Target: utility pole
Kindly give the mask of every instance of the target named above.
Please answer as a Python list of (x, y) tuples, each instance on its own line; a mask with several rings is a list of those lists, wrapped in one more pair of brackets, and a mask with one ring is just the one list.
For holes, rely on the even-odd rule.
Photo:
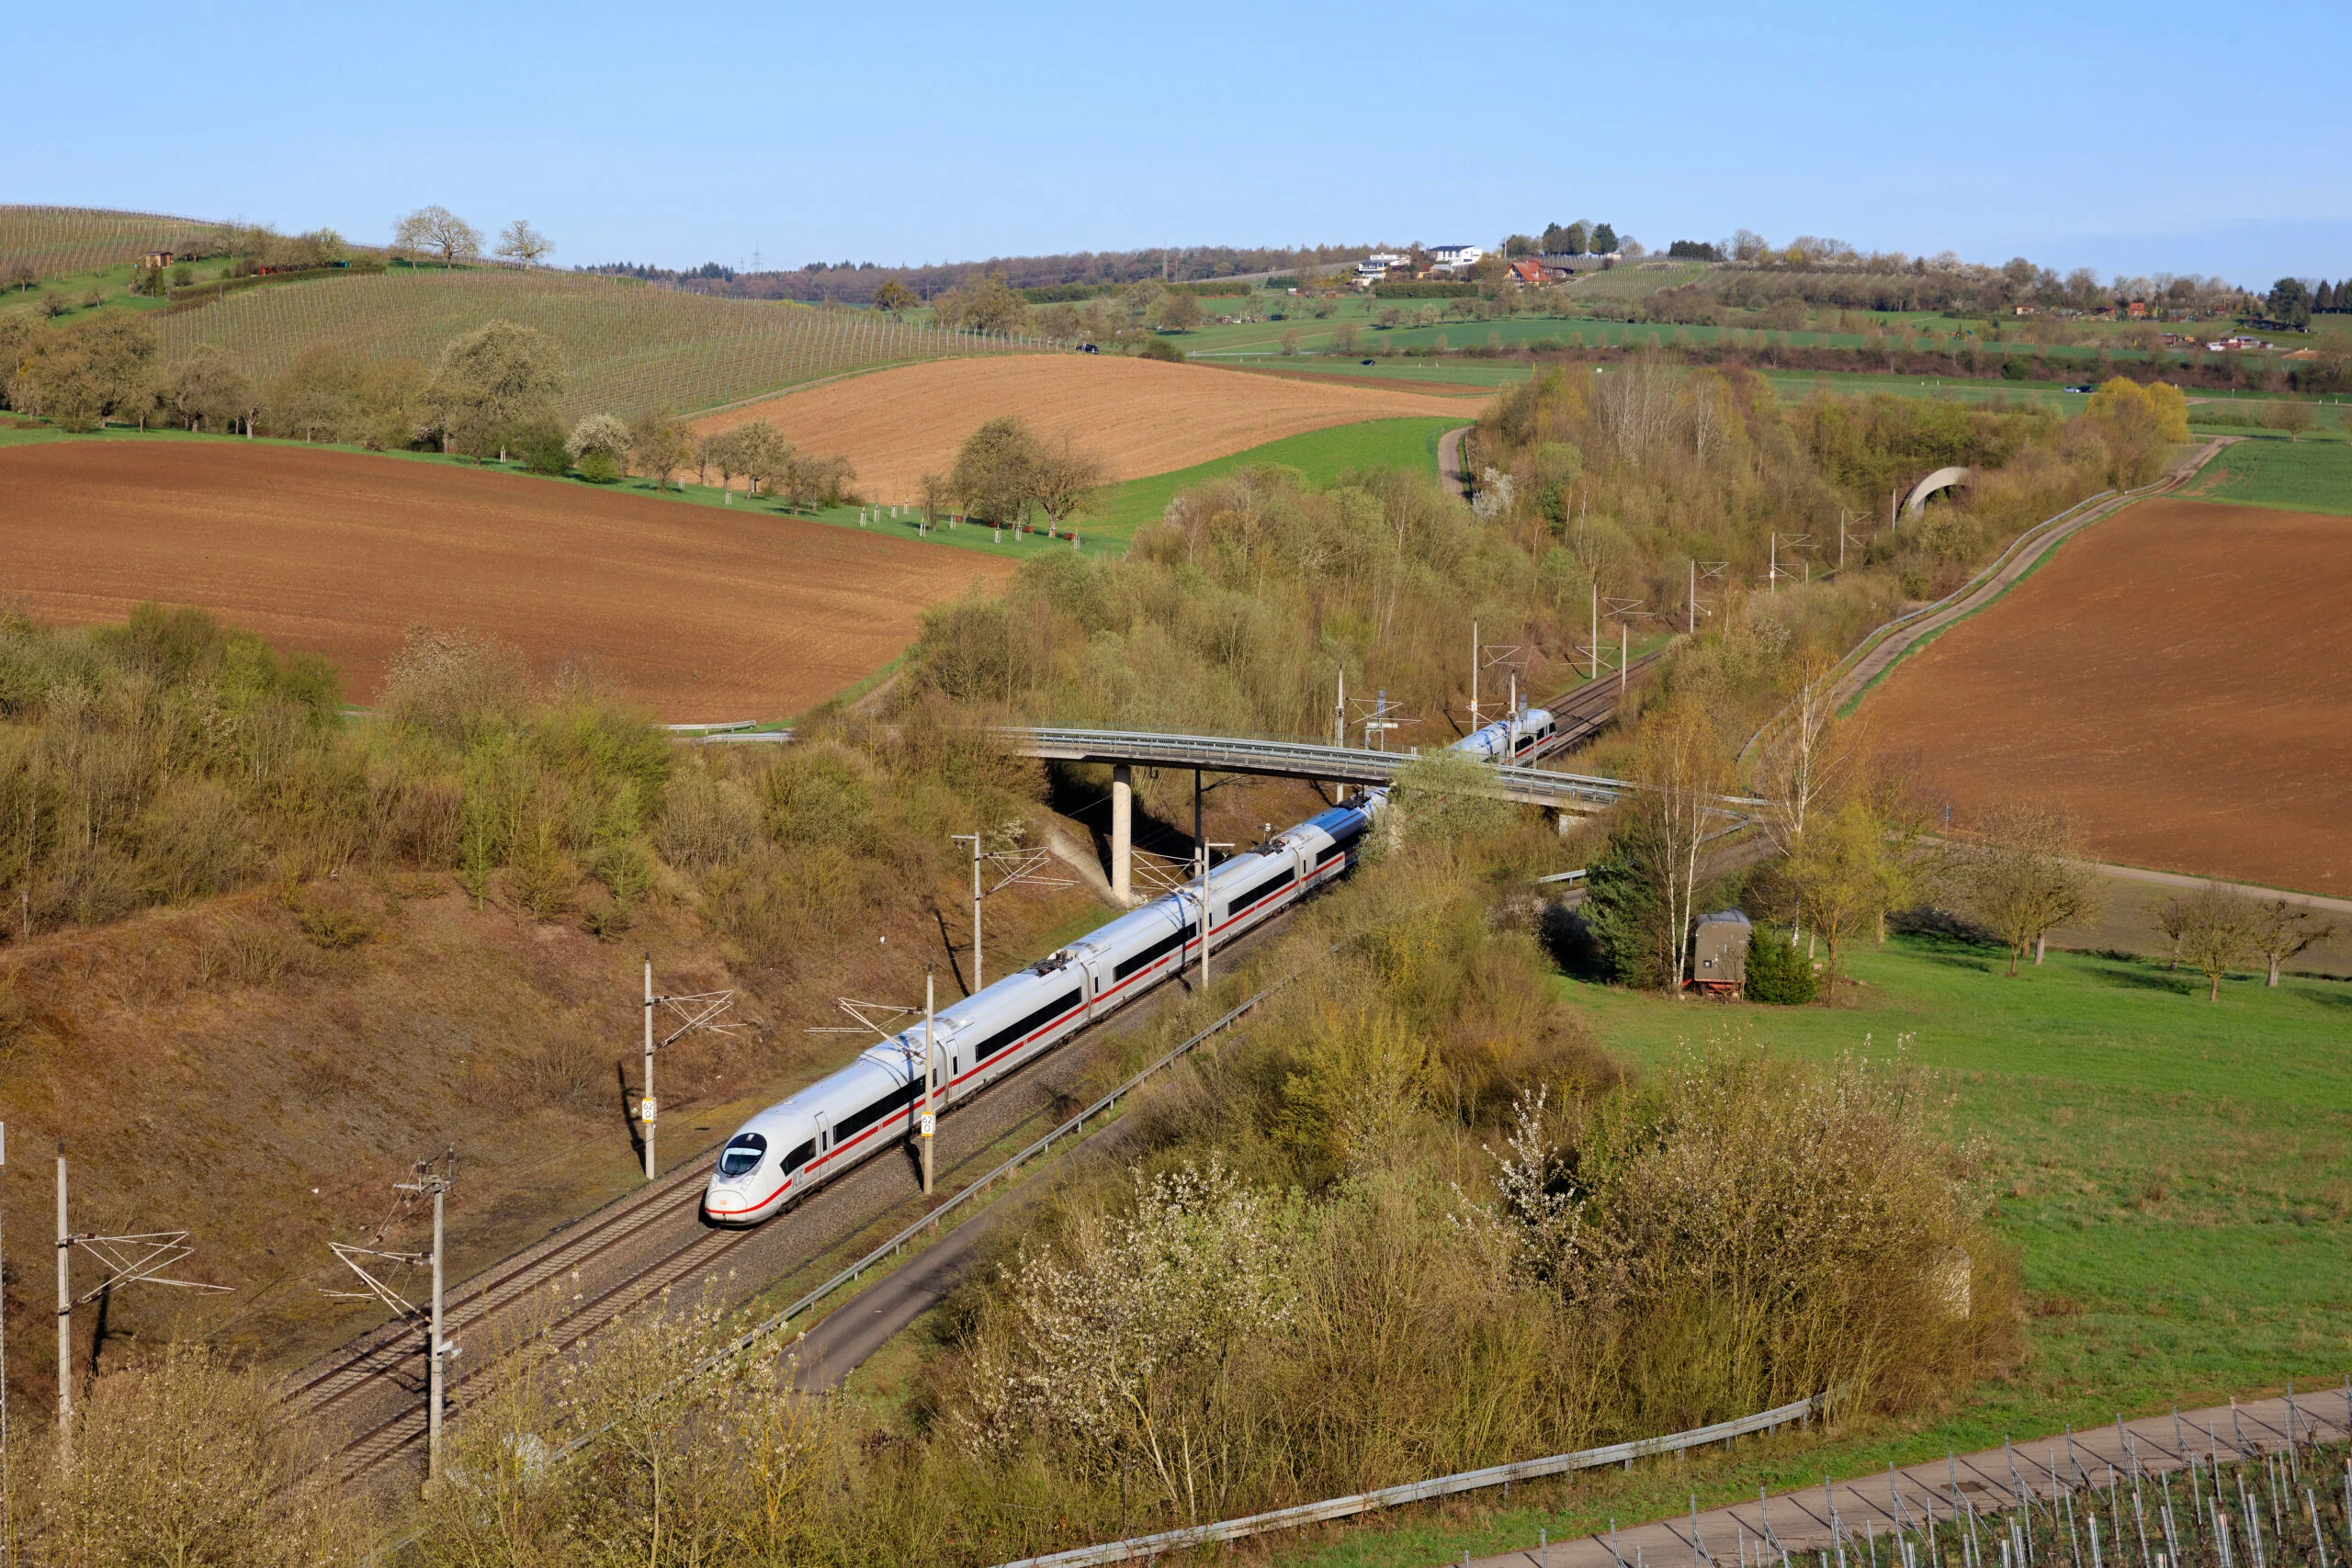
[(1338, 669), (1337, 699), (1335, 703), (1335, 717), (1334, 744), (1336, 748), (1345, 749), (1345, 706), (1344, 667), (1343, 662)]
[[(653, 1090), (653, 1015), (654, 997), (649, 949), (644, 955), (643, 984), (643, 1076), (639, 1117), (643, 1135), (644, 1176), (650, 1183), (656, 1176), (655, 1138), (657, 1110)], [(438, 1255), (437, 1228), (438, 1201), (436, 1196), (436, 1242), (435, 1246), (436, 1303), (438, 1298)]]
[(1769, 536), (1770, 539), (1768, 575), (1768, 593), (1776, 594), (1777, 589), (1777, 532)]
[[(703, 1030), (729, 1033), (740, 1025), (716, 1022), (719, 1015), (731, 1008), (733, 991), (658, 997), (653, 990), (650, 951), (644, 955), (644, 989), (643, 1075), (639, 1113), (644, 1149), (644, 1175), (648, 1183), (655, 1179), (657, 1106), (653, 1089), (653, 1060), (657, 1052), (688, 1034)], [(683, 1021), (679, 1028), (657, 1043), (654, 1036), (653, 1021), (655, 1006), (665, 1005)]]
[(1590, 643), (1591, 665), (1589, 679), (1597, 681), (1599, 671), (1598, 613), (1598, 587), (1596, 579), (1592, 587)]
[(1629, 643), (1627, 625), (1621, 621), (1621, 653), (1618, 672), (1619, 695), (1622, 703), (1626, 693), (1627, 670)]
[(1690, 574), (1687, 602), (1686, 635), (1695, 635), (1696, 598), (1695, 594), (1696, 574), (1696, 564), (1694, 557), (1690, 563)]
[(973, 835), (951, 835), (951, 841), (970, 841), (972, 851), (973, 976), (970, 988), (975, 994), (983, 987), (981, 947), (981, 851), (983, 835), (976, 831)]
[(61, 1138), (58, 1145), (56, 1194), (57, 1251), (58, 1414), (60, 1470), (70, 1471), (73, 1461), (73, 1416), (71, 1247), (72, 1237), (68, 1221), (68, 1171), (64, 1141)]
[(440, 1478), (447, 1358), (453, 1352), (445, 1337), (445, 1197), (454, 1179), (454, 1150), (448, 1150), (438, 1159), (418, 1163), (414, 1181), (395, 1184), (395, 1190), (415, 1195), (430, 1194), (434, 1207), (433, 1239), (431, 1251), (432, 1288), (428, 1328), (428, 1484)]
[(1846, 563), (1847, 515), (1845, 510), (1840, 508), (1838, 568), (1841, 575)]
[(1477, 622), (1474, 620), (1472, 630), (1471, 685), (1469, 704), (1470, 729), (1475, 734), (1481, 727), (1481, 711), (1479, 698), (1479, 677), (1482, 660)]
[(933, 966), (927, 964), (924, 1036), (924, 1087), (920, 1134), (920, 1147), (922, 1191), (927, 1197), (933, 1193), (934, 1182), (934, 1156), (935, 1004)]
[(1206, 990), (1209, 955), (1208, 851), (1204, 835), (1204, 799), (1201, 770), (1194, 769), (1194, 823), (1195, 860), (1198, 870), (1200, 939), (1200, 981), (1203, 991)]

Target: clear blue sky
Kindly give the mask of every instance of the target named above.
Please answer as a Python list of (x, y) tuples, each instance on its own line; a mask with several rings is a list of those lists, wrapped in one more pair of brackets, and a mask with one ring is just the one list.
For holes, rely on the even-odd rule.
[(1268, 6), (1181, 12), (1113, 6), (462, 6), (428, 2), (369, 6), (153, 6), (96, 13), (37, 6), (12, 19), (11, 104), (0, 198), (243, 217), (381, 243), (400, 211), (439, 201), (489, 231), (525, 215), (558, 242), (557, 262), (910, 262), (1164, 244), (1489, 241), (1555, 220), (1605, 219), (1652, 246), (1751, 227), (1778, 241), (1810, 232), (1871, 247), (2130, 272), (2221, 272), (2242, 282), (2352, 274), (2352, 161), (2343, 137), (2352, 39), (2344, 6), (2290, 1), (2232, 21), (2207, 6), (1614, 5)]

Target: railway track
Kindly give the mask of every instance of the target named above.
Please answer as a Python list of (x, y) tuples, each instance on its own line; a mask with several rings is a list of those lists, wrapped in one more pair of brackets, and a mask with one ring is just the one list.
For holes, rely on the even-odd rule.
[[(700, 1219), (699, 1196), (708, 1170), (705, 1151), (655, 1181), (576, 1221), (458, 1285), (445, 1303), (445, 1333), (477, 1354), (447, 1368), (449, 1392), (481, 1389), (501, 1363), (492, 1350), (497, 1336), (537, 1333), (564, 1349), (662, 1293), (730, 1265), (764, 1281), (808, 1266), (916, 1194), (907, 1162), (886, 1156), (870, 1160), (764, 1226), (739, 1231), (710, 1228)], [(427, 1428), (424, 1337), (414, 1320), (395, 1320), (303, 1368), (283, 1385), (280, 1398), (293, 1415), (327, 1421), (348, 1479), (365, 1478), (420, 1454)], [(984, 1091), (941, 1123), (946, 1177), (1049, 1108), (1062, 1084), (1076, 1077), (1106, 1035), (1091, 1030), (1064, 1048)], [(1562, 718), (1555, 752), (1577, 746), (1605, 724), (1616, 707), (1617, 682), (1600, 680), (1569, 691), (1549, 705)], [(1140, 1022), (1159, 1003), (1123, 1011), (1112, 1030)], [(1255, 931), (1234, 945), (1238, 956), (1264, 934)], [(1654, 652), (1632, 662), (1629, 674), (1658, 658)]]
[[(447, 1395), (482, 1393), (502, 1364), (497, 1352), (530, 1335), (564, 1349), (669, 1289), (717, 1278), (729, 1298), (743, 1299), (823, 1259), (921, 1197), (913, 1158), (879, 1155), (758, 1228), (727, 1231), (707, 1225), (698, 1209), (709, 1162), (699, 1155), (645, 1189), (615, 1201), (458, 1285), (445, 1305), (445, 1333), (469, 1351), (446, 1369)], [(413, 1319), (385, 1325), (291, 1376), (280, 1393), (290, 1414), (320, 1417), (346, 1479), (365, 1481), (422, 1460), (428, 1422), (424, 1333)], [(1186, 989), (1169, 987), (975, 1097), (940, 1122), (941, 1190), (1041, 1117), (1054, 1117), (1102, 1043)], [(1240, 957), (1282, 921), (1238, 940), (1229, 952)]]

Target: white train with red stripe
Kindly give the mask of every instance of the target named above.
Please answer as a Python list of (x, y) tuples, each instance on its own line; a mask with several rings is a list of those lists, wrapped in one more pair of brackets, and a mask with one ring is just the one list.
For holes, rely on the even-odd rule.
[[(941, 1110), (944, 1111), (1170, 978), (1199, 956), (1204, 892), (1211, 941), (1222, 946), (1351, 867), (1386, 799), (1384, 791), (1369, 791), (1213, 868), (1207, 878), (1131, 910), (1047, 957), (936, 1013), (931, 1032)], [(704, 1199), (704, 1213), (718, 1224), (749, 1225), (771, 1217), (795, 1200), (909, 1134), (922, 1113), (925, 1027), (918, 1025), (861, 1055), (853, 1064), (753, 1116), (724, 1145)], [(1528, 757), (1554, 732), (1550, 714), (1531, 709), (1517, 719), (1488, 726), (1455, 744), (1489, 761)]]

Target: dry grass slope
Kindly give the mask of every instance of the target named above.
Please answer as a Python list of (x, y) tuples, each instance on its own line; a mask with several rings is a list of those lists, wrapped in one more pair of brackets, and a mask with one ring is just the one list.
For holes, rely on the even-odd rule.
[(768, 420), (803, 448), (849, 455), (865, 494), (883, 501), (911, 501), (922, 473), (947, 471), (961, 443), (986, 420), (1004, 414), (1019, 414), (1051, 441), (1065, 435), (1103, 457), (1114, 480), (1164, 473), (1303, 432), (1382, 418), (1418, 415), (1471, 418), (1476, 405), (1438, 395), (1234, 374), (1209, 367), (1113, 356), (1033, 355), (956, 360), (889, 370), (779, 397), (698, 422), (698, 430), (724, 429), (754, 418)]

